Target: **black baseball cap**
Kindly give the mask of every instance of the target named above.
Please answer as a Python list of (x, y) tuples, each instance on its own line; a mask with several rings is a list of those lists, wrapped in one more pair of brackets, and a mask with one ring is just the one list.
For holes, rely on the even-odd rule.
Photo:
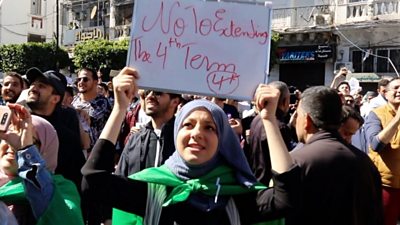
[(55, 89), (56, 93), (63, 97), (66, 89), (66, 80), (65, 76), (53, 70), (50, 70), (43, 73), (38, 68), (34, 67), (31, 68), (26, 71), (26, 76), (30, 84), (31, 84), (36, 80), (39, 78), (43, 78), (44, 83), (46, 83), (50, 85)]

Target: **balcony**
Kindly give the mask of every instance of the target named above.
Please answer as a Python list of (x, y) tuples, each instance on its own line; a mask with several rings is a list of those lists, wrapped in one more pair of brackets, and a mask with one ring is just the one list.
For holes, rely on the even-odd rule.
[(364, 22), (372, 20), (377, 20), (381, 21), (390, 20), (400, 20), (400, 0), (375, 0), (375, 1), (347, 3), (348, 4), (339, 4), (337, 11), (338, 15), (337, 20), (337, 24), (344, 24), (358, 22)]
[(333, 14), (333, 6), (327, 5), (318, 5), (316, 6), (288, 8), (273, 9), (273, 18), (272, 29), (278, 31), (283, 31), (300, 29), (304, 29), (319, 26), (327, 26), (332, 24)]
[(130, 33), (131, 25), (118, 25), (120, 26), (111, 27), (110, 30), (110, 34), (109, 38), (113, 40), (118, 40), (126, 38), (130, 36)]
[(337, 7), (334, 3), (330, 5), (321, 5), (304, 7), (282, 8), (273, 10), (273, 18), (272, 29), (279, 32), (286, 32), (305, 31), (309, 29), (329, 29), (334, 25), (352, 25), (355, 23), (369, 23), (378, 21), (378, 23), (389, 21), (400, 20), (400, 0), (372, 0), (348, 3), (348, 0), (337, 0), (338, 2)]

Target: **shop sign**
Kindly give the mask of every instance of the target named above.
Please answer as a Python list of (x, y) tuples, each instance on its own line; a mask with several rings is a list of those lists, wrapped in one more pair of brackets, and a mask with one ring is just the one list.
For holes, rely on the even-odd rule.
[(65, 45), (74, 45), (80, 42), (91, 40), (103, 39), (104, 37), (104, 27), (100, 26), (94, 26), (96, 27), (91, 27), (80, 29), (64, 29), (63, 31), (62, 40), (62, 44)]
[(333, 57), (333, 50), (332, 46), (328, 45), (319, 45), (317, 46), (312, 46), (296, 47), (278, 48), (278, 54), (280, 62), (301, 61), (324, 61)]
[(76, 31), (75, 36), (75, 41), (78, 42), (90, 40), (94, 40), (101, 39), (104, 37), (103, 31), (104, 30), (98, 27), (90, 27), (92, 28), (87, 28), (79, 30)]

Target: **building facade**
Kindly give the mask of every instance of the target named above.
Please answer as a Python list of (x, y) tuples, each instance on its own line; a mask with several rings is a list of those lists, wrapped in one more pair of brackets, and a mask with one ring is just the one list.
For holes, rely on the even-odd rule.
[(30, 42), (47, 42), (55, 40), (56, 28), (56, 2), (47, 0), (32, 0), (24, 1), (0, 0), (0, 44), (16, 44)]
[[(400, 68), (400, 0), (304, 0), (300, 1), (290, 0), (273, 0), (273, 16), (272, 29), (282, 37), (278, 44), (276, 55), (279, 60), (271, 69), (269, 80), (281, 80), (300, 89), (315, 85), (329, 85), (333, 79), (336, 70), (341, 66), (347, 66), (352, 72), (350, 76), (356, 77), (365, 86), (364, 91), (372, 88), (381, 77), (394, 76)], [(129, 37), (131, 26), (134, 0), (66, 0), (61, 3), (62, 19), (62, 45), (71, 47), (82, 41), (103, 38), (114, 40)]]
[(383, 77), (391, 77), (396, 75), (396, 70), (400, 71), (400, 0), (332, 0), (330, 1), (301, 1), (301, 5), (295, 1), (288, 1), (275, 4), (273, 19), (273, 29), (283, 37), (279, 42), (278, 53), (279, 63), (272, 70), (269, 80), (282, 80), (301, 89), (313, 85), (329, 85), (333, 79), (336, 71), (342, 66), (347, 66), (352, 72), (347, 78), (354, 77), (359, 80), (364, 91), (376, 89), (376, 82)]
[(360, 1), (348, 2), (339, 1), (338, 7), (338, 12), (341, 16), (337, 16), (337, 27), (336, 32), (341, 38), (338, 50), (337, 64), (343, 63), (348, 65), (353, 70), (353, 75), (363, 83), (365, 87), (370, 87), (369, 90), (375, 90), (377, 81), (384, 77), (390, 77), (397, 76), (400, 69), (400, 0), (378, 0), (374, 1)]
[(72, 47), (76, 44), (83, 41), (101, 39), (118, 40), (129, 37), (131, 28), (134, 0), (63, 0), (60, 7), (62, 14), (61, 24), (62, 28), (62, 45), (69, 47)]

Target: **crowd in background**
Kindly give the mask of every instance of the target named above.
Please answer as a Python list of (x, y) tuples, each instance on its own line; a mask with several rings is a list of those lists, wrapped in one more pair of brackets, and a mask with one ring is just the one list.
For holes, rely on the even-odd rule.
[[(28, 140), (16, 146), (9, 135), (1, 134), (2, 158), (11, 153), (6, 149), (14, 149), (17, 162), (11, 176), (4, 167), (4, 159), (0, 160), (0, 190), (16, 177), (22, 178), (19, 184), (25, 187), (27, 203), (8, 201), (8, 195), (0, 198), (14, 214), (18, 224), (38, 224), (56, 219), (48, 216), (48, 208), (53, 208), (55, 194), (64, 191), (73, 196), (73, 213), (59, 212), (78, 221), (73, 224), (134, 224), (132, 213), (140, 216), (145, 224), (255, 224), (259, 222), (278, 224), (285, 218), (285, 224), (378, 224), (395, 225), (400, 216), (400, 165), (400, 138), (398, 134), (400, 115), (397, 110), (400, 105), (400, 78), (382, 79), (375, 90), (368, 91), (363, 95), (346, 80), (347, 68), (341, 68), (330, 87), (317, 86), (301, 91), (278, 80), (257, 88), (254, 101), (241, 101), (210, 96), (203, 96), (138, 89), (136, 84), (137, 72), (126, 68), (110, 82), (103, 82), (97, 71), (90, 68), (79, 68), (76, 80), (69, 83), (64, 75), (56, 71), (43, 72), (36, 68), (31, 68), (23, 75), (13, 72), (5, 72), (1, 92), (2, 102), (13, 108), (17, 119), (27, 125), (23, 127), (17, 126), (14, 118), (10, 133), (18, 133), (18, 140)], [(205, 183), (197, 187), (193, 182), (197, 178), (204, 182), (224, 165), (229, 165), (237, 181), (230, 191), (225, 191), (223, 183), (221, 193), (218, 185), (224, 175), (217, 176), (216, 191)], [(194, 161), (185, 153), (186, 149), (208, 149), (210, 144), (218, 152), (208, 156), (192, 153), (201, 161)], [(67, 182), (76, 186), (75, 192), (60, 187)], [(183, 182), (190, 184), (176, 187), (168, 182)], [(37, 119), (46, 124), (46, 130), (36, 123)], [(172, 178), (164, 183), (163, 178), (172, 172)], [(40, 198), (46, 199), (39, 204), (35, 202)], [(208, 186), (205, 191), (201, 189), (202, 185)], [(58, 175), (66, 179), (59, 181)]]

